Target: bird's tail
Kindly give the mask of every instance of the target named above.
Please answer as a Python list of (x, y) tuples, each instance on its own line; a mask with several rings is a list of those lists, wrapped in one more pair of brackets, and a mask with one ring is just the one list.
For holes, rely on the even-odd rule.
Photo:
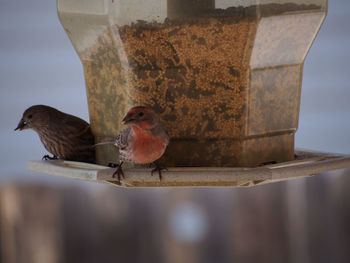
[(115, 144), (115, 141), (117, 140), (113, 139), (111, 140), (110, 140), (102, 142), (95, 144), (93, 145), (95, 146), (104, 145), (111, 144)]

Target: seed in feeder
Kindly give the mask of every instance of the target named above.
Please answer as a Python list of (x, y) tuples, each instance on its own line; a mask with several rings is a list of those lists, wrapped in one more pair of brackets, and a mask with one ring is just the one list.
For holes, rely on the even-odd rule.
[[(261, 162), (290, 160), (293, 156), (294, 147), (293, 135), (297, 127), (302, 67), (303, 58), (311, 43), (305, 36), (314, 36), (324, 16), (320, 6), (312, 5), (282, 4), (267, 4), (263, 5), (212, 10), (208, 13), (198, 14), (181, 18), (167, 19), (162, 23), (139, 21), (129, 25), (113, 25), (100, 35), (96, 42), (82, 53), (86, 81), (90, 112), (94, 131), (101, 140), (120, 131), (123, 127), (114, 125), (113, 121), (116, 117), (121, 118), (125, 110), (134, 105), (145, 105), (157, 111), (162, 119), (169, 135), (174, 141), (162, 159), (168, 165), (228, 166), (256, 164)], [(260, 26), (262, 22), (269, 23), (262, 31)], [(277, 63), (269, 66), (271, 60)], [(245, 156), (249, 156), (249, 160), (245, 160)]]

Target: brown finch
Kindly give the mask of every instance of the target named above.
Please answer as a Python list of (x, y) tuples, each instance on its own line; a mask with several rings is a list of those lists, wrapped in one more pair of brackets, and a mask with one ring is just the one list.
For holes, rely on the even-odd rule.
[(43, 145), (49, 152), (53, 154), (53, 158), (46, 155), (42, 159), (56, 159), (58, 158), (66, 160), (95, 163), (94, 137), (91, 131), (90, 126), (87, 122), (77, 117), (67, 114), (45, 105), (35, 105), (27, 109), (23, 114), (23, 116), (15, 130), (19, 130), (32, 129), (37, 132)]
[[(121, 122), (129, 126), (119, 134), (116, 139), (96, 144), (96, 145), (113, 144), (119, 148), (119, 154), (120, 163), (113, 176), (118, 175), (118, 179), (120, 182), (120, 176), (124, 176), (123, 172), (121, 167), (124, 161), (140, 164), (144, 164), (153, 163), (163, 155), (169, 142), (169, 138), (161, 123), (159, 118), (153, 110), (143, 106), (138, 106), (131, 108)], [(154, 171), (158, 171), (160, 180), (161, 178), (161, 169), (156, 163), (156, 168), (152, 170), (152, 176)]]

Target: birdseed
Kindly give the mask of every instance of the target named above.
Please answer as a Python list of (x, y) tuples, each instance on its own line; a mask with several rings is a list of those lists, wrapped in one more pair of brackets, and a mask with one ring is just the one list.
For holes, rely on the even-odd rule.
[[(97, 141), (114, 138), (124, 127), (121, 123), (121, 119), (132, 106), (145, 105), (155, 110), (159, 115), (172, 141), (160, 163), (169, 166), (251, 166), (266, 162), (290, 160), (294, 158), (294, 133), (297, 128), (302, 70), (304, 57), (320, 24), (324, 17), (321, 7), (313, 5), (279, 4), (269, 4), (260, 6), (234, 7), (223, 10), (219, 9), (199, 16), (169, 19), (162, 23), (139, 21), (130, 25), (112, 26), (98, 38), (94, 46), (85, 51), (83, 63), (87, 88), (91, 125)], [(115, 161), (116, 149), (104, 147), (98, 150), (97, 158), (101, 164)], [(272, 23), (261, 32), (262, 23), (268, 23), (269, 19), (278, 19), (278, 23)], [(300, 16), (287, 17), (299, 13), (304, 14), (302, 29), (300, 25)], [(276, 38), (269, 44), (270, 35)], [(277, 52), (272, 54), (268, 46)], [(311, 40), (305, 39), (306, 34)]]

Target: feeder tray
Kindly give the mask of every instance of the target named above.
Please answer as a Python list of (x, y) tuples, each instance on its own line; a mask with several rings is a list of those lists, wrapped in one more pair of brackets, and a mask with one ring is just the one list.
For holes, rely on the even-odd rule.
[(160, 182), (157, 174), (151, 175), (151, 168), (124, 168), (125, 179), (122, 179), (119, 185), (118, 179), (111, 177), (116, 169), (99, 165), (68, 161), (59, 160), (41, 161), (31, 161), (27, 169), (37, 172), (95, 182), (110, 183), (117, 186), (130, 187), (156, 187), (193, 186), (220, 186), (243, 187), (252, 186), (298, 178), (311, 176), (328, 171), (340, 169), (350, 168), (350, 156), (347, 155), (319, 152), (301, 149), (296, 149), (296, 159), (292, 161), (273, 164), (268, 164), (256, 167), (246, 168), (212, 167), (172, 167), (162, 172), (162, 181)]

